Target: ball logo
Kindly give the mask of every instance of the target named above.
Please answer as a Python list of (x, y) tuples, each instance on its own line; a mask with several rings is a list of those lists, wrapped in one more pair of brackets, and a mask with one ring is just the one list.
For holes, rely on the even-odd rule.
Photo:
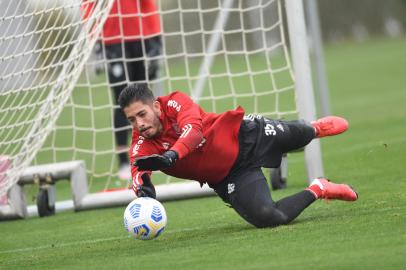
[(158, 222), (162, 220), (162, 214), (159, 208), (160, 207), (154, 206), (151, 214), (151, 219), (155, 221), (156, 222)]
[(130, 211), (131, 214), (133, 218), (138, 218), (140, 215), (141, 205), (139, 204), (135, 204), (131, 206)]
[(160, 228), (157, 232), (156, 235), (157, 238), (163, 231), (164, 231), (165, 227)]
[(138, 236), (142, 236), (146, 237), (150, 233), (150, 229), (144, 224), (134, 227), (134, 234)]

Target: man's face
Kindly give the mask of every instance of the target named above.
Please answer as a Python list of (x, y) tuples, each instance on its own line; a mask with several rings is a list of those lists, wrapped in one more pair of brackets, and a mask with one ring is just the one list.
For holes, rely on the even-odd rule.
[(162, 125), (159, 118), (161, 114), (160, 105), (159, 101), (154, 101), (150, 103), (144, 103), (141, 101), (132, 102), (132, 103), (123, 109), (124, 113), (131, 124), (133, 128), (139, 131), (140, 135), (148, 139), (156, 137), (162, 130)]

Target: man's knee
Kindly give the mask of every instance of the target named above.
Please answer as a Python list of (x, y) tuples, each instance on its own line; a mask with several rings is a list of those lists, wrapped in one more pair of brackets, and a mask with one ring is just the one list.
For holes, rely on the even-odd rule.
[(284, 153), (299, 149), (305, 146), (311, 142), (315, 137), (315, 133), (314, 129), (310, 124), (303, 120), (296, 120), (294, 121), (290, 121), (284, 122), (287, 131), (285, 136), (280, 137), (279, 144), (280, 150)]
[(252, 222), (254, 226), (258, 227), (259, 228), (270, 227), (274, 227), (280, 225), (287, 224), (289, 221), (287, 216), (281, 211), (274, 206), (267, 204), (269, 205), (264, 205), (260, 207), (256, 213), (254, 222)]
[(291, 134), (291, 136), (295, 137), (302, 138), (306, 141), (310, 142), (311, 140), (315, 138), (315, 131), (311, 124), (303, 120), (297, 120), (295, 121), (290, 121), (289, 123), (289, 127)]

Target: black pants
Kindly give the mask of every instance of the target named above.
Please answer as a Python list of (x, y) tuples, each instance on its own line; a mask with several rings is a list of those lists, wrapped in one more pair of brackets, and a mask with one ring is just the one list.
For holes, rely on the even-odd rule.
[[(115, 44), (108, 44), (104, 45), (106, 57), (108, 61), (108, 74), (109, 82), (114, 93), (114, 100), (117, 102), (119, 96), (122, 90), (130, 83), (141, 81), (149, 81), (155, 79), (158, 74), (159, 63), (157, 56), (161, 55), (162, 45), (160, 35), (152, 38), (138, 41), (134, 41)], [(126, 127), (130, 125), (121, 109), (117, 107), (114, 111), (114, 121), (116, 145), (121, 146), (127, 146), (128, 134), (130, 128)], [(127, 154), (125, 151), (120, 157), (120, 163), (128, 162)]]
[(266, 179), (262, 171), (261, 167), (279, 167), (283, 154), (296, 149), (301, 148), (308, 144), (316, 136), (313, 127), (309, 124), (303, 121), (285, 121), (271, 120), (257, 116), (248, 116), (241, 124), (239, 136), (239, 154), (235, 163), (229, 174), (224, 181), (219, 184), (212, 186), (218, 195), (227, 203), (231, 205), (240, 216), (250, 223), (257, 227), (271, 227), (291, 222), (296, 217), (308, 206), (315, 201), (315, 197), (308, 191), (303, 191), (291, 196), (285, 198), (277, 202), (273, 201)]

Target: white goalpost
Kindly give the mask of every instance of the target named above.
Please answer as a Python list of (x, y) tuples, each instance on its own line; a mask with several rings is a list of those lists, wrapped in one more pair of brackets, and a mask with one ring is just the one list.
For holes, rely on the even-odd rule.
[[(135, 198), (126, 181), (118, 180), (118, 164), (117, 155), (121, 150), (116, 148), (113, 109), (117, 107), (107, 75), (109, 60), (105, 57), (95, 57), (92, 52), (95, 43), (100, 37), (103, 25), (115, 0), (100, 0), (50, 1), (21, 0), (0, 2), (0, 116), (0, 220), (31, 216), (36, 211), (55, 212), (55, 183), (61, 180), (69, 180), (73, 199), (65, 198), (63, 202), (56, 202), (56, 210), (73, 209), (78, 210), (123, 205)], [(291, 119), (299, 117), (311, 121), (316, 117), (302, 0), (253, 0), (245, 1), (223, 0), (214, 1), (192, 0), (156, 0), (157, 12), (160, 17), (162, 48), (162, 54), (136, 59), (122, 57), (121, 61), (160, 61), (159, 76), (147, 82), (157, 95), (179, 90), (187, 93), (207, 111), (222, 112), (240, 105), (249, 113), (261, 114), (267, 117)], [(157, 188), (157, 197), (161, 200), (185, 198), (213, 194), (212, 190), (195, 182), (171, 178), (155, 172), (152, 179)], [(315, 140), (304, 150), (309, 179), (322, 175), (323, 171), (319, 141)], [(24, 185), (40, 185), (36, 207), (27, 207)], [(149, 14), (133, 14), (141, 18)], [(135, 83), (127, 79), (124, 83)]]

